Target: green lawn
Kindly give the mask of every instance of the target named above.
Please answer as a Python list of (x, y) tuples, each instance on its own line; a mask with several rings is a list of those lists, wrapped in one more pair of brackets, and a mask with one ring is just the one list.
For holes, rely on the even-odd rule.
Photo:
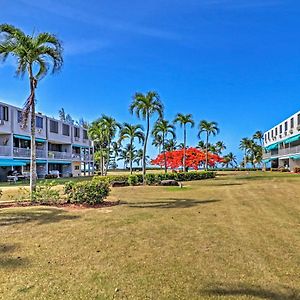
[(300, 300), (300, 176), (287, 174), (253, 172), (248, 174), (223, 172), (214, 180), (185, 183), (183, 189), (163, 187), (130, 187), (113, 189), (109, 200), (120, 200), (122, 204), (111, 208), (76, 210), (67, 210), (44, 207), (9, 209), (0, 209), (0, 299), (224, 299), (257, 299)]

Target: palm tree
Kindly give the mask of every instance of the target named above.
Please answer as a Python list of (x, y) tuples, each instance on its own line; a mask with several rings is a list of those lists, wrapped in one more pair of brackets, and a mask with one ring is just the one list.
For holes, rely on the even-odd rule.
[(206, 154), (205, 169), (208, 170), (208, 148), (210, 134), (214, 136), (219, 133), (219, 131), (218, 124), (215, 122), (209, 122), (205, 120), (202, 120), (199, 125), (199, 131), (198, 135), (199, 139), (202, 133), (206, 133)]
[(217, 150), (217, 154), (221, 154), (224, 149), (225, 151), (226, 147), (226, 146), (224, 142), (221, 141), (217, 141), (219, 142), (216, 142), (215, 146)]
[(154, 128), (152, 132), (153, 136), (156, 136), (157, 134), (161, 134), (162, 138), (162, 144), (163, 148), (164, 160), (165, 173), (167, 173), (167, 164), (166, 157), (165, 140), (169, 133), (174, 139), (175, 137), (175, 126), (169, 123), (169, 121), (162, 119), (160, 119), (155, 123)]
[(242, 141), (241, 139), (239, 148), (242, 150), (244, 150), (244, 166), (246, 169), (247, 163), (247, 154), (252, 145), (252, 140), (251, 140), (248, 138), (242, 138)]
[[(136, 138), (137, 138), (139, 143), (143, 142), (145, 138), (143, 131), (143, 127), (140, 125), (132, 125), (128, 123), (124, 123), (120, 132), (120, 137), (119, 141), (121, 142), (125, 139), (129, 139), (129, 144), (133, 147), (135, 137)], [(129, 159), (130, 169), (130, 174), (132, 174), (132, 169), (133, 157), (132, 155)]]
[(117, 158), (120, 153), (121, 149), (121, 144), (118, 142), (114, 141), (113, 143), (112, 141), (111, 147), (112, 145), (111, 150), (111, 152), (113, 156), (113, 163), (116, 167), (116, 162)]
[(134, 146), (135, 145), (129, 144), (127, 144), (122, 150), (121, 148), (120, 154), (118, 160), (123, 160), (124, 162), (124, 169), (126, 169), (128, 164), (130, 164), (130, 162), (135, 156), (137, 151)]
[(143, 181), (145, 184), (146, 164), (146, 158), (147, 144), (149, 136), (150, 130), (150, 119), (153, 115), (157, 113), (161, 119), (163, 115), (163, 105), (157, 92), (150, 91), (146, 94), (138, 93), (135, 94), (132, 102), (129, 109), (132, 114), (135, 112), (138, 118), (141, 118), (146, 121), (146, 132), (143, 150)]
[[(143, 160), (143, 149), (138, 149), (140, 150), (137, 150), (135, 155), (134, 162), (135, 163), (139, 166), (140, 164)], [(147, 164), (149, 160), (149, 156), (146, 156), (146, 162)]]
[(176, 140), (174, 138), (172, 139), (166, 140), (165, 143), (165, 150), (168, 151), (172, 151), (176, 150), (178, 145), (177, 144)]
[(183, 170), (186, 171), (186, 141), (187, 137), (186, 128), (187, 124), (190, 124), (192, 128), (193, 128), (195, 124), (194, 122), (191, 114), (186, 114), (186, 115), (179, 113), (175, 116), (174, 123), (179, 123), (182, 128), (183, 126), (183, 141), (184, 145), (183, 150), (184, 150), (183, 161)]
[(202, 149), (200, 150), (205, 150), (206, 146), (206, 145), (204, 141), (200, 140), (198, 143), (197, 148)]
[(111, 148), (112, 144), (111, 146), (113, 140), (116, 135), (118, 129), (121, 129), (121, 125), (112, 117), (103, 114), (99, 121), (99, 124), (102, 131), (104, 135), (105, 141), (106, 139), (107, 150), (108, 156), (106, 160), (105, 170), (105, 174), (106, 176), (108, 171), (109, 165)]
[(237, 160), (235, 155), (231, 152), (229, 153), (223, 157), (223, 161), (224, 159), (223, 165), (227, 167), (228, 169), (229, 165), (232, 167), (233, 167), (237, 165)]
[(36, 180), (37, 176), (36, 167), (36, 156), (35, 133), (36, 123), (35, 108), (36, 102), (35, 91), (40, 80), (45, 77), (50, 69), (50, 67), (53, 74), (61, 69), (63, 62), (62, 54), (63, 50), (60, 41), (53, 35), (49, 33), (41, 33), (35, 36), (33, 35), (27, 35), (19, 29), (9, 24), (2, 24), (0, 27), (0, 33), (3, 37), (0, 36), (0, 57), (4, 62), (10, 54), (17, 59), (17, 67), (16, 74), (21, 77), (27, 73), (29, 78), (30, 86), (30, 94), (25, 103), (23, 113), (23, 122), (26, 126), (30, 114), (31, 138), (30, 189), (31, 195), (31, 199), (36, 188)]
[(161, 152), (162, 140), (162, 136), (160, 134), (156, 134), (158, 135), (155, 135), (153, 140), (152, 145), (158, 148), (158, 154), (162, 153)]
[(262, 131), (256, 131), (256, 133), (254, 134), (252, 138), (254, 139), (252, 140), (258, 140), (261, 146), (263, 145), (263, 136), (264, 136)]

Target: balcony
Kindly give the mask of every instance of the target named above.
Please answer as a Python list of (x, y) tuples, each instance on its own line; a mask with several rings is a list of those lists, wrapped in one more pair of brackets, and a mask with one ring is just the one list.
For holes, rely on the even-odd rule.
[(279, 149), (279, 155), (286, 155), (300, 153), (300, 146), (294, 146), (296, 147), (292, 147), (283, 149)]
[(0, 156), (11, 156), (11, 147), (7, 146), (0, 146)]
[[(14, 147), (13, 150), (13, 155), (14, 157), (29, 158), (31, 155), (31, 149), (26, 148), (22, 148)], [(46, 158), (46, 154), (45, 150), (41, 149), (36, 149), (36, 157), (39, 158)]]
[(75, 161), (89, 161), (93, 160), (93, 156), (92, 154), (88, 155), (90, 154), (85, 154), (73, 153), (72, 155), (72, 159)]
[(71, 153), (67, 152), (50, 151), (48, 153), (48, 158), (51, 159), (71, 159), (72, 157)]

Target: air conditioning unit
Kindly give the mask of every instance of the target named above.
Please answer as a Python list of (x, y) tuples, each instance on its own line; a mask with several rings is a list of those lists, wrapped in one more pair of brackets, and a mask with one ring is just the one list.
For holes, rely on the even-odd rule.
[(79, 137), (75, 137), (75, 139), (74, 137), (75, 141), (79, 141)]
[(280, 133), (279, 138), (282, 138), (282, 134), (281, 135)]
[(291, 135), (293, 132), (292, 128), (289, 132), (290, 132)]
[(41, 133), (42, 131), (42, 129), (40, 127), (38, 130), (37, 128), (37, 133)]
[(297, 128), (298, 131), (300, 131), (300, 125), (298, 125)]
[(0, 125), (4, 125), (4, 120), (0, 120)]
[(288, 133), (287, 132), (286, 130), (284, 134), (285, 134), (285, 135), (286, 137)]

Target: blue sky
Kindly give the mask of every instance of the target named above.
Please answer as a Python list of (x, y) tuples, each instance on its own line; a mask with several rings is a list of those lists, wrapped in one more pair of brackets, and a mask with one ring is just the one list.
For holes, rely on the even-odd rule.
[[(202, 119), (218, 122), (221, 130), (216, 140), (223, 140), (230, 150), (242, 157), (237, 145), (242, 137), (250, 136), (257, 130), (266, 130), (300, 109), (300, 40), (299, 36), (300, 20), (300, 5), (299, 1), (279, 0), (170, 0), (132, 1), (62, 0), (58, 1), (42, 0), (1, 0), (0, 23), (11, 23), (29, 33), (45, 31), (53, 32), (63, 41), (65, 50), (65, 61), (63, 69), (59, 74), (45, 78), (40, 84), (37, 92), (38, 110), (55, 116), (61, 106), (75, 118), (83, 117), (91, 122), (103, 113), (113, 116), (121, 121), (140, 122), (129, 114), (128, 109), (132, 95), (137, 91), (157, 90), (166, 107), (166, 118), (173, 119), (177, 112), (192, 113), (197, 124)], [(5, 65), (0, 64), (0, 99), (21, 106), (28, 95), (28, 81), (14, 78), (14, 62), (10, 58)], [(189, 145), (197, 143), (197, 127), (189, 132)], [(178, 129), (178, 142), (183, 137)], [(151, 149), (151, 156), (156, 151)]]

